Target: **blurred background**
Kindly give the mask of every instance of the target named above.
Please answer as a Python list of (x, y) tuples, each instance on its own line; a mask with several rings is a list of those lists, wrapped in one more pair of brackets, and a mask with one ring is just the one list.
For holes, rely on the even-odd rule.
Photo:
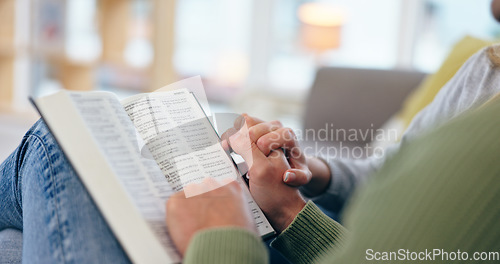
[[(80, 90), (106, 90), (115, 92), (120, 96), (151, 91), (180, 79), (197, 75), (202, 77), (213, 112), (246, 112), (264, 119), (279, 119), (293, 127), (300, 127), (304, 104), (318, 68), (326, 66), (377, 69), (405, 69), (431, 73), (439, 67), (452, 46), (466, 34), (485, 39), (497, 39), (500, 35), (500, 29), (495, 23), (489, 12), (490, 0), (340, 0), (318, 1), (292, 0), (37, 0), (0, 0), (0, 138), (21, 133), (37, 118), (28, 101), (28, 96), (41, 96), (61, 89)], [(3, 140), (0, 144), (16, 144)]]

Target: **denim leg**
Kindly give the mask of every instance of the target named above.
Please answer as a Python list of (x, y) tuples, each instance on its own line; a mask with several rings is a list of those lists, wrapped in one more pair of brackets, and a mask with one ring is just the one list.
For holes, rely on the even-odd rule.
[(11, 228), (22, 230), (22, 214), (20, 188), (20, 181), (18, 180), (17, 165), (17, 158), (19, 151), (19, 146), (0, 166), (0, 230)]
[(23, 263), (129, 263), (129, 260), (66, 158), (41, 119), (28, 131), (19, 147), (0, 167), (0, 198), (2, 202), (0, 216), (0, 229), (11, 227), (23, 230)]
[(14, 229), (5, 229), (0, 231), (0, 264), (9, 264), (22, 263), (22, 234), (20, 230)]

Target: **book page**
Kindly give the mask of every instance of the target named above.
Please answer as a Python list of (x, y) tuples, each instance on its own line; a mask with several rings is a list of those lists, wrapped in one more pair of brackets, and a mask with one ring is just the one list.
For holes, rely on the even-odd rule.
[(180, 191), (188, 184), (194, 182), (201, 182), (206, 176), (221, 180), (228, 178), (235, 179), (237, 174), (233, 165), (219, 144), (219, 139), (202, 111), (190, 93), (185, 90), (172, 91), (174, 92), (145, 94), (132, 97), (123, 101), (125, 109), (138, 131), (145, 144), (142, 148), (143, 157), (150, 157), (155, 160), (164, 174), (167, 180), (176, 191)]
[(135, 128), (120, 103), (113, 94), (105, 93), (70, 93), (70, 97), (83, 119), (85, 124), (98, 144), (115, 173), (138, 209), (165, 248), (174, 259), (180, 260), (175, 248), (168, 235), (165, 220), (165, 207), (166, 199), (175, 192), (164, 179), (163, 174), (154, 160), (143, 158), (138, 147)]
[[(138, 95), (122, 100), (122, 104), (143, 140), (144, 146), (140, 146), (143, 157), (148, 157), (155, 160), (173, 189), (180, 190), (189, 183), (200, 182), (207, 177), (212, 177), (219, 180), (230, 179), (238, 180), (240, 184), (245, 185), (238, 172), (232, 160), (223, 149), (217, 134), (193, 95), (183, 88), (175, 91), (165, 92), (159, 92)], [(261, 235), (266, 235), (275, 232), (249, 193), (248, 187), (244, 185), (244, 191)], [(185, 193), (189, 197), (199, 193)]]

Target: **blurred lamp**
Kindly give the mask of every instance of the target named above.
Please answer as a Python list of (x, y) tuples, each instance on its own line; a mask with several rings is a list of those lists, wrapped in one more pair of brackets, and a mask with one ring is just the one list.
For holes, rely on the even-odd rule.
[(345, 12), (341, 8), (330, 5), (330, 4), (318, 2), (314, 2), (310, 3), (306, 3), (300, 6), (298, 10), (298, 15), (299, 19), (302, 23), (301, 34), (302, 43), (307, 48), (314, 51), (318, 54), (327, 50), (338, 48), (340, 46), (341, 36), (341, 28), (344, 22), (345, 16)]
[(234, 88), (240, 86), (246, 79), (248, 75), (249, 69), (249, 59), (246, 53), (239, 51), (225, 51), (224, 53), (220, 54), (216, 57), (216, 61), (212, 67), (211, 76), (213, 77), (213, 81), (219, 86), (224, 87), (232, 87)]

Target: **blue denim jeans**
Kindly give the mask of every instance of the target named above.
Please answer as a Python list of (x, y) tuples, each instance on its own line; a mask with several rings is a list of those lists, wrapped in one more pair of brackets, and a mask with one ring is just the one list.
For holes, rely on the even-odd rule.
[[(20, 145), (0, 166), (0, 230), (11, 229), (17, 229), (23, 232), (22, 262), (27, 263), (131, 263), (113, 234), (51, 134), (41, 119), (25, 135)], [(7, 260), (3, 259), (0, 251), (0, 263)]]

